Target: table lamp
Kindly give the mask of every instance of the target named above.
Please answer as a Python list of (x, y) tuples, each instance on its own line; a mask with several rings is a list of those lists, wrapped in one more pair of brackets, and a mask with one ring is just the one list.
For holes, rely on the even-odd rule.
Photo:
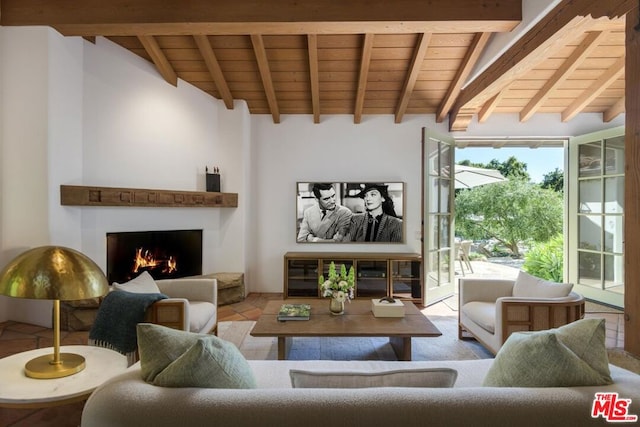
[(85, 368), (85, 359), (80, 355), (69, 353), (60, 353), (60, 300), (79, 300), (93, 298), (105, 295), (108, 291), (108, 282), (102, 270), (90, 259), (76, 250), (58, 246), (43, 246), (26, 251), (10, 262), (0, 273), (0, 295), (22, 298), (53, 300), (53, 329), (54, 353), (31, 359), (25, 366), (25, 374), (30, 378), (47, 379), (65, 377), (81, 371)]

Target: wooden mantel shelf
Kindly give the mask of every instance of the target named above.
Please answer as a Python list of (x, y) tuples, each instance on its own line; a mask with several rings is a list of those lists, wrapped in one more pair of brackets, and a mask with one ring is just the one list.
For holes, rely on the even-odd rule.
[(231, 193), (146, 189), (85, 186), (60, 185), (61, 205), (70, 206), (118, 206), (123, 207), (127, 206), (134, 207), (238, 207), (238, 193)]

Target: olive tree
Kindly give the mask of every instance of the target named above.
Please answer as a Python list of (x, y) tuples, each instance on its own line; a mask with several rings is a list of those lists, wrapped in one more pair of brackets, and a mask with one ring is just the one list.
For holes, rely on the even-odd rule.
[(513, 257), (521, 257), (519, 245), (523, 243), (545, 242), (562, 231), (563, 213), (563, 202), (561, 194), (549, 189), (543, 189), (538, 185), (519, 179), (511, 179), (506, 181), (458, 191), (455, 200), (455, 225), (456, 233), (475, 240), (494, 238), (511, 251)]

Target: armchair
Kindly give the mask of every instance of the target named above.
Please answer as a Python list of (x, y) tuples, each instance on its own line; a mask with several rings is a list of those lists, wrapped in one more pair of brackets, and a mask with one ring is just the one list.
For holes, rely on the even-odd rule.
[(154, 323), (181, 330), (200, 333), (216, 333), (217, 325), (217, 280), (208, 278), (183, 278), (179, 279), (173, 279), (157, 280), (156, 283), (161, 293), (166, 294), (169, 298), (155, 302), (147, 311), (145, 315), (145, 322)]
[(217, 280), (212, 278), (182, 278), (176, 279), (154, 280), (147, 271), (126, 283), (113, 283), (114, 289), (137, 293), (161, 293), (166, 295), (170, 298), (157, 301), (146, 310), (144, 322), (154, 323), (181, 330), (200, 333), (216, 333), (217, 321)]
[[(493, 279), (479, 279), (463, 278), (459, 279), (459, 339), (474, 338), (495, 355), (512, 332), (520, 331), (534, 331), (555, 328), (581, 319), (584, 315), (585, 302), (583, 296), (569, 291), (572, 285), (568, 285), (567, 296), (541, 296), (544, 292), (533, 292), (531, 296), (523, 296), (521, 292), (514, 292), (517, 280)], [(520, 272), (521, 276), (527, 274)]]

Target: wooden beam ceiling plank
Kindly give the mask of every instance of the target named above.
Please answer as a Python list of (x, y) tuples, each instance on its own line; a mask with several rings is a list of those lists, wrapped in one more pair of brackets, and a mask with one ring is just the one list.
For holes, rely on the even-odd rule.
[(522, 19), (522, 0), (494, 0), (490, 2), (479, 2), (475, 0), (404, 0), (400, 3), (391, 0), (372, 2), (368, 0), (324, 0), (302, 1), (280, 0), (263, 1), (247, 0), (191, 0), (187, 4), (182, 0), (111, 0), (107, 2), (100, 0), (3, 0), (0, 4), (0, 25), (45, 25), (54, 27), (66, 35), (122, 35), (125, 29), (135, 26), (139, 34), (216, 34), (213, 30), (217, 29), (228, 34), (230, 29), (237, 34), (256, 34), (359, 33), (381, 31), (389, 34), (419, 32), (429, 27), (447, 29), (451, 32), (459, 32), (460, 25), (464, 25), (467, 31), (511, 31)]
[[(637, 5), (637, 0), (610, 0), (606, 2), (599, 0), (562, 0), (557, 6), (537, 23), (522, 37), (507, 50), (462, 91), (450, 115), (450, 128), (462, 128), (462, 122), (468, 122), (469, 111), (476, 111), (511, 81), (520, 76), (567, 43), (574, 35), (588, 30), (589, 25), (598, 25), (588, 22), (593, 19), (600, 21), (620, 18)], [(457, 123), (459, 113), (461, 116), (460, 123)]]
[(615, 103), (603, 113), (603, 122), (607, 123), (611, 121), (621, 114), (625, 112), (625, 96), (623, 96)]
[(272, 80), (270, 69), (262, 35), (256, 34), (252, 34), (251, 39), (263, 84), (268, 103), (273, 119), (274, 123), (280, 123), (280, 114), (277, 100)]
[(354, 123), (360, 123), (363, 109), (368, 75), (371, 59), (373, 44), (374, 34), (365, 34), (361, 58), (359, 77), (356, 98), (354, 113)]
[(416, 81), (422, 67), (427, 50), (431, 37), (431, 33), (419, 33), (418, 38), (405, 80), (400, 99), (396, 108), (395, 115), (395, 123), (400, 123), (405, 113), (415, 86)]
[(194, 35), (194, 39), (199, 50), (204, 60), (208, 70), (211, 75), (227, 109), (234, 109), (233, 97), (229, 88), (214, 51), (207, 36), (203, 35)]
[(463, 85), (479, 59), (481, 54), (486, 46), (491, 35), (490, 33), (477, 33), (474, 37), (457, 72), (455, 77), (450, 86), (445, 97), (440, 105), (436, 114), (436, 122), (441, 123), (449, 113), (456, 99), (459, 95)]
[(589, 32), (583, 41), (574, 51), (571, 55), (545, 84), (541, 90), (530, 101), (524, 109), (520, 113), (520, 122), (528, 121), (538, 109), (548, 98), (553, 90), (557, 88), (570, 74), (574, 72), (583, 61), (595, 48), (598, 44), (609, 32), (597, 31), (595, 32)]
[(320, 123), (320, 102), (319, 79), (317, 40), (317, 35), (313, 34), (307, 35), (309, 61), (312, 107), (314, 119), (314, 123)]
[(153, 36), (141, 35), (138, 38), (155, 65), (159, 72), (166, 81), (174, 86), (177, 86), (177, 75), (170, 63), (164, 54)]
[(478, 113), (478, 122), (484, 123), (495, 110), (495, 109), (500, 102), (506, 92), (506, 88), (498, 93), (491, 99), (485, 103)]
[(562, 113), (562, 121), (565, 122), (570, 120), (576, 115), (613, 83), (624, 71), (625, 58), (623, 57), (617, 60), (614, 65), (602, 74), (588, 89), (583, 92), (581, 96), (575, 99)]

